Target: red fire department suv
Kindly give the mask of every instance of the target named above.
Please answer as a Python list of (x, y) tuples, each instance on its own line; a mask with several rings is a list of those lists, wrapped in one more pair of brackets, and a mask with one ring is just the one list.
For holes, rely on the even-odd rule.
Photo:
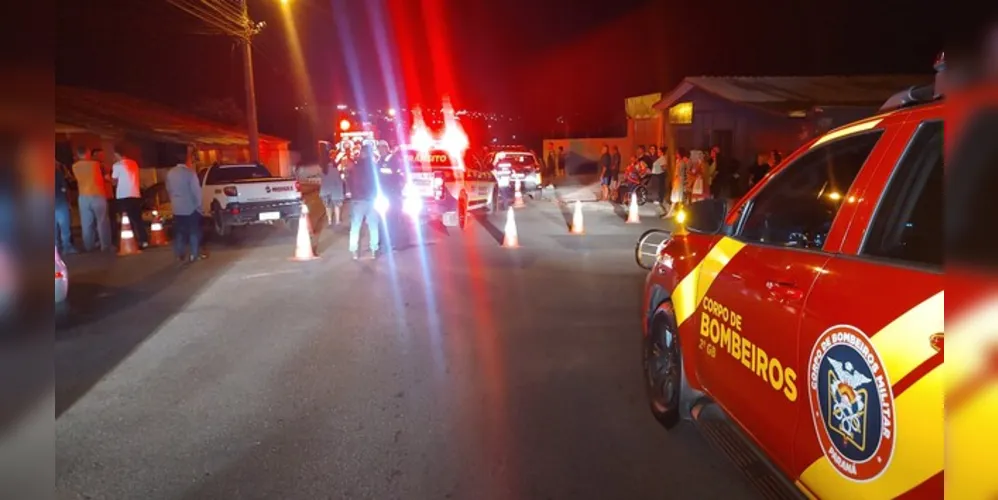
[(800, 148), (734, 204), (709, 200), (687, 206), (675, 231), (658, 244), (646, 283), (643, 307), (643, 366), (652, 414), (668, 428), (684, 417), (696, 422), (708, 438), (730, 453), (761, 489), (777, 497), (860, 498), (942, 498), (943, 488), (943, 276), (942, 271), (943, 101), (934, 98), (922, 103), (906, 103), (892, 111), (834, 130)]

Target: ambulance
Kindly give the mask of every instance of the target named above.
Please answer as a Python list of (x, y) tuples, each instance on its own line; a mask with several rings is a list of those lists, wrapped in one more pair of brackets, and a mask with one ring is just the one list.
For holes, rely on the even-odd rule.
[(414, 134), (409, 144), (401, 146), (397, 154), (402, 154), (406, 179), (403, 191), (404, 210), (421, 221), (440, 221), (446, 226), (465, 228), (472, 212), (479, 209), (491, 213), (501, 210), (496, 178), (480, 156), (474, 154), (468, 146), (466, 137), (457, 137), (453, 134), (443, 133), (440, 138), (434, 138), (427, 132), (421, 130)]
[(635, 252), (639, 264), (648, 270), (641, 310), (642, 369), (651, 414), (668, 429), (682, 420), (692, 421), (717, 448), (730, 455), (757, 488), (769, 498), (886, 499), (942, 498), (944, 465), (943, 349), (944, 345), (943, 225), (944, 129), (945, 102), (930, 86), (900, 93), (876, 116), (838, 128), (808, 142), (769, 173), (741, 199), (731, 203), (707, 199), (679, 210), (671, 232), (653, 230), (642, 235)]

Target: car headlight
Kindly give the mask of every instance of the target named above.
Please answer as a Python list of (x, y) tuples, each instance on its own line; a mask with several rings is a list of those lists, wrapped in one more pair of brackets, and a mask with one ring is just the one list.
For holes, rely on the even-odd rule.
[(419, 215), (422, 209), (423, 205), (422, 199), (418, 197), (406, 197), (403, 201), (403, 211), (410, 216), (415, 217)]
[(390, 204), (388, 199), (384, 195), (379, 194), (375, 199), (374, 203), (374, 207), (376, 211), (380, 213), (382, 216), (386, 214), (389, 208)]

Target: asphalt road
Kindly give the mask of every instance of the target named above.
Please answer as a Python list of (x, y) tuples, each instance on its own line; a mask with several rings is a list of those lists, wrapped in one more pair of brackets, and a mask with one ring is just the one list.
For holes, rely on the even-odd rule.
[(165, 248), (126, 258), (92, 255), (70, 257), (70, 303), (56, 323), (57, 491), (59, 498), (126, 499), (191, 498), (554, 499), (753, 498), (740, 473), (686, 422), (670, 433), (659, 427), (646, 409), (639, 366), (639, 305), (644, 273), (633, 262), (635, 236), (658, 220), (627, 226), (613, 210), (586, 203), (586, 236), (568, 235), (566, 214), (556, 203), (537, 201), (516, 212), (521, 249), (500, 248), (504, 216), (476, 219), (466, 231), (430, 229), (421, 244), (377, 261), (350, 261), (344, 230), (324, 230), (319, 237), (320, 260), (290, 262), (294, 237), (278, 227), (245, 230), (234, 244), (211, 243), (209, 260), (180, 268)]

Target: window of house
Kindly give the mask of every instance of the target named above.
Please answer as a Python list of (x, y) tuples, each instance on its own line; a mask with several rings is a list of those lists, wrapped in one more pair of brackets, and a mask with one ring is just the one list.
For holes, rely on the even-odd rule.
[(693, 102), (681, 102), (669, 108), (669, 123), (674, 124), (685, 125), (692, 124), (693, 118)]
[(879, 204), (861, 253), (865, 255), (901, 261), (907, 263), (941, 267), (943, 260), (943, 242), (940, 236), (943, 232), (943, 125), (941, 121), (923, 123), (913, 136), (905, 152), (902, 156)]
[(749, 242), (788, 247), (820, 250), (824, 246), (827, 235), (842, 203), (847, 202), (846, 196), (853, 182), (883, 133), (879, 130), (848, 137), (824, 144), (806, 153), (787, 165), (772, 178), (749, 203), (738, 232), (739, 239)]

